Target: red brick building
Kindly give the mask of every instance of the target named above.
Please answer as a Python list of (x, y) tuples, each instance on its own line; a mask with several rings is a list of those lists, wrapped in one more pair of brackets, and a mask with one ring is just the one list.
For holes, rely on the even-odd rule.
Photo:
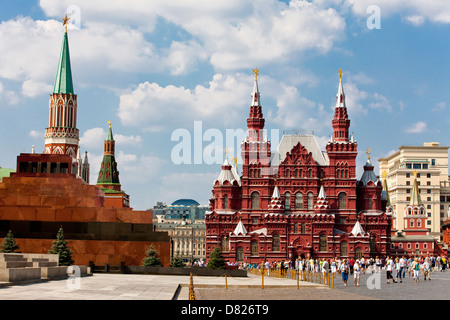
[(381, 182), (374, 173), (369, 157), (362, 176), (358, 181), (356, 174), (357, 143), (349, 133), (350, 121), (347, 112), (341, 72), (332, 127), (333, 133), (328, 142), (325, 151), (321, 151), (313, 135), (284, 134), (276, 153), (271, 150), (271, 142), (262, 136), (265, 123), (263, 115), (257, 79), (256, 69), (249, 116), (247, 120), (248, 135), (241, 144), (242, 174), (237, 174), (237, 168), (225, 160), (218, 178), (214, 183), (210, 202), (211, 212), (206, 215), (207, 245), (207, 259), (215, 246), (221, 247), (224, 257), (231, 261), (261, 262), (265, 260), (287, 260), (299, 257), (330, 258), (335, 257), (386, 256), (390, 243), (391, 216), (386, 214)]

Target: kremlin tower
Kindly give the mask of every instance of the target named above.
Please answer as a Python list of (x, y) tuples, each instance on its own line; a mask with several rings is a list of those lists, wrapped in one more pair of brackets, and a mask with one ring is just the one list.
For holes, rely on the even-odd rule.
[(72, 78), (67, 28), (69, 18), (66, 16), (64, 20), (65, 31), (62, 44), (56, 78), (53, 92), (50, 96), (49, 107), (49, 116), (48, 127), (45, 131), (45, 149), (44, 153), (49, 154), (65, 154), (69, 155), (73, 158), (77, 158), (79, 146), (79, 131), (77, 128), (77, 96), (74, 92)]

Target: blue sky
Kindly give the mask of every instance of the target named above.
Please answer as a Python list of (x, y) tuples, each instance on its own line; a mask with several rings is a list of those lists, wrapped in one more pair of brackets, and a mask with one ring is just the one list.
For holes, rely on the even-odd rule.
[[(258, 79), (266, 128), (275, 130), (294, 129), (313, 130), (323, 149), (332, 130), (331, 123), (339, 79), (338, 71), (341, 67), (352, 131), (358, 143), (358, 178), (366, 158), (365, 150), (370, 146), (372, 159), (384, 157), (403, 145), (420, 145), (434, 140), (450, 147), (449, 124), (450, 52), (450, 3), (443, 1), (369, 0), (265, 1), (235, 0), (109, 1), (41, 0), (2, 1), (0, 16), (0, 167), (15, 168), (17, 154), (31, 151), (33, 145), (42, 153), (48, 116), (48, 100), (54, 82), (63, 32), (61, 18), (68, 12), (73, 15), (69, 36), (74, 88), (78, 96), (78, 123), (81, 151), (88, 151), (91, 168), (91, 184), (95, 184), (103, 152), (103, 143), (110, 120), (116, 142), (116, 154), (122, 187), (130, 196), (132, 207), (139, 210), (153, 207), (157, 201), (172, 202), (180, 198), (192, 198), (207, 205), (213, 182), (219, 173), (222, 147), (229, 147), (233, 156), (238, 152), (239, 142), (228, 145), (194, 135), (195, 124), (201, 124), (203, 134), (222, 132), (224, 137), (227, 130), (245, 130), (253, 84), (253, 67), (261, 71)], [(176, 164), (171, 153), (179, 142), (171, 139), (173, 132), (190, 132), (192, 141), (202, 141), (202, 147), (219, 146), (218, 163), (208, 164), (202, 156), (202, 164)], [(368, 21), (379, 22), (379, 28), (369, 28)], [(368, 9), (372, 5), (379, 7), (379, 15)]]

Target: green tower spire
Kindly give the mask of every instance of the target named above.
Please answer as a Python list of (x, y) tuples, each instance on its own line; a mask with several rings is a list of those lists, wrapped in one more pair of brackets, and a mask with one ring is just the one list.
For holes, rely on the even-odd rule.
[(71, 69), (69, 49), (67, 30), (67, 23), (68, 19), (66, 14), (66, 19), (63, 19), (65, 27), (66, 27), (60, 54), (59, 63), (53, 93), (56, 94), (63, 93), (70, 94), (74, 94)]
[(115, 142), (112, 133), (111, 124), (108, 120), (109, 124), (109, 129), (106, 138), (104, 142), (104, 154), (97, 182), (97, 186), (103, 189), (107, 189), (111, 190), (120, 191), (121, 187), (119, 179), (119, 172), (117, 168), (117, 163), (115, 159)]

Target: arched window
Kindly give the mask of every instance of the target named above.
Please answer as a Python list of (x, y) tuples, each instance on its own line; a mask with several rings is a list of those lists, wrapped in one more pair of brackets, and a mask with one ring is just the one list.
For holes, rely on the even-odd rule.
[(301, 223), (301, 232), (302, 234), (306, 233), (306, 227), (305, 223)]
[(327, 236), (325, 234), (321, 234), (323, 235), (320, 235), (319, 240), (319, 251), (327, 251)]
[(222, 251), (229, 251), (229, 242), (227, 237), (225, 235), (222, 239)]
[(294, 223), (294, 233), (298, 233), (299, 229), (298, 227), (298, 223)]
[(237, 248), (236, 253), (236, 260), (240, 262), (242, 262), (244, 259), (244, 252), (242, 247), (238, 247), (240, 248)]
[(355, 255), (356, 259), (361, 259), (362, 255), (362, 249), (360, 248), (356, 248), (355, 251)]
[(260, 208), (259, 199), (259, 194), (257, 192), (253, 192), (251, 195), (251, 208), (254, 209), (258, 209)]
[(295, 198), (295, 209), (303, 209), (303, 195), (299, 192), (300, 193), (296, 193)]
[(346, 195), (344, 192), (340, 192), (342, 193), (339, 193), (338, 199), (339, 205), (339, 209), (346, 209), (347, 207), (347, 203), (346, 205), (347, 200)]
[(226, 194), (224, 197), (223, 207), (224, 209), (228, 209), (228, 205), (229, 205), (228, 201), (228, 197)]
[(251, 246), (251, 255), (254, 256), (258, 256), (258, 242), (254, 241), (252, 241)]
[(348, 256), (348, 246), (346, 242), (342, 242), (340, 245), (340, 255), (344, 257), (347, 256)]
[(368, 209), (371, 210), (373, 209), (373, 200), (374, 199), (370, 198), (368, 200)]
[(308, 210), (312, 210), (313, 208), (313, 196), (312, 192), (309, 192), (307, 196), (308, 198), (307, 197), (308, 205)]
[(285, 208), (286, 210), (290, 210), (290, 194), (291, 193), (287, 192), (285, 194)]
[(274, 234), (272, 240), (272, 251), (280, 251), (280, 236), (278, 234)]
[(290, 172), (288, 168), (287, 170), (286, 168), (285, 173), (286, 178), (289, 178), (290, 176)]

